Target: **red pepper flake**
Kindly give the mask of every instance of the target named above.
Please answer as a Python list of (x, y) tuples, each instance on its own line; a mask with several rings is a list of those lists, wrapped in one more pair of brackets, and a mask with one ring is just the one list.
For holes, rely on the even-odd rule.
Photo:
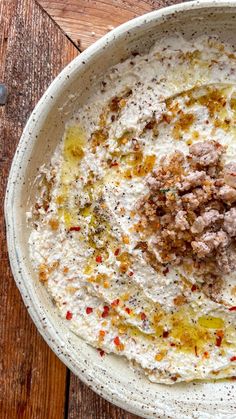
[(134, 272), (130, 271), (128, 274), (130, 277), (134, 275)]
[(140, 315), (142, 321), (146, 320), (147, 317), (145, 313), (143, 311)]
[(191, 291), (193, 292), (197, 290), (197, 286), (194, 284), (193, 286), (192, 284)]
[(221, 336), (217, 336), (216, 341), (216, 346), (219, 347), (221, 346), (222, 341), (222, 337)]
[(98, 263), (102, 263), (102, 258), (99, 254), (96, 258), (96, 262)]
[(195, 352), (195, 356), (199, 357), (198, 356), (198, 350), (196, 345), (194, 348)]
[(231, 363), (232, 362), (236, 361), (236, 356), (234, 356), (230, 358)]
[(118, 162), (115, 161), (110, 163), (110, 167), (113, 167), (118, 166)]
[(93, 308), (91, 307), (87, 307), (86, 310), (86, 314), (91, 314), (93, 312)]
[(114, 338), (114, 343), (116, 346), (120, 346), (121, 344), (119, 337), (118, 336)]
[(120, 301), (121, 300), (117, 299), (115, 300), (111, 303), (112, 308), (113, 307), (118, 306)]
[(80, 231), (81, 229), (81, 227), (77, 226), (73, 226), (71, 227), (70, 227), (69, 231)]
[(163, 331), (163, 336), (162, 334), (163, 338), (167, 338), (169, 334), (169, 332), (167, 331)]
[(177, 345), (174, 343), (170, 343), (171, 348), (172, 347), (175, 347)]
[(99, 350), (100, 355), (102, 358), (105, 354), (105, 351), (103, 350)]
[(236, 306), (233, 306), (229, 308), (229, 311), (236, 311)]
[(222, 338), (224, 337), (224, 333), (223, 330), (218, 330), (216, 333), (216, 335)]
[(109, 314), (109, 306), (104, 306), (103, 310), (104, 308), (104, 310), (102, 314), (103, 319), (104, 318), (108, 316)]
[(73, 316), (73, 314), (69, 311), (67, 311), (66, 315), (66, 319), (69, 320), (71, 320)]
[(115, 256), (118, 256), (120, 252), (120, 250), (121, 249), (117, 248), (114, 253)]
[(131, 314), (131, 309), (127, 307), (126, 306), (125, 311), (129, 314)]

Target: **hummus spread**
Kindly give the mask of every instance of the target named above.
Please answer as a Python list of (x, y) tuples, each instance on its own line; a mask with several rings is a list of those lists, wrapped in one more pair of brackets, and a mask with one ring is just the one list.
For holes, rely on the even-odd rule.
[(216, 37), (203, 37), (191, 42), (177, 36), (155, 45), (145, 56), (135, 53), (127, 60), (113, 67), (99, 80), (94, 81), (93, 92), (87, 102), (67, 125), (64, 134), (49, 164), (40, 168), (38, 197), (28, 216), (31, 220), (32, 230), (29, 241), (32, 263), (39, 278), (46, 286), (61, 315), (71, 330), (99, 350), (101, 356), (112, 353), (126, 357), (135, 369), (139, 369), (153, 382), (171, 384), (181, 381), (228, 378), (236, 376), (236, 276), (234, 272), (236, 263), (235, 243), (236, 231), (236, 55), (232, 47), (222, 43)]

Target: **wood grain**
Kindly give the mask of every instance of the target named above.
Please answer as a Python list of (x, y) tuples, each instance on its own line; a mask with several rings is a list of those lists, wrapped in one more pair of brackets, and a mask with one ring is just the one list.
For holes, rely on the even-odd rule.
[(33, 0), (0, 0), (0, 82), (4, 82), (8, 89), (8, 101), (6, 105), (0, 108), (0, 196), (1, 200), (0, 219), (1, 254), (0, 267), (0, 374), (0, 419), (28, 418), (33, 419), (60, 419), (64, 417), (64, 413), (66, 378), (66, 368), (51, 351), (38, 333), (28, 315), (12, 277), (8, 261), (6, 244), (4, 232), (3, 210), (2, 206), (6, 182), (11, 161), (23, 127), (30, 113), (38, 100), (51, 81), (58, 73), (78, 52), (58, 28)]
[(70, 386), (68, 410), (68, 419), (138, 419), (139, 417), (120, 409), (97, 395), (93, 392), (76, 377), (77, 376), (72, 375), (70, 381)]
[(83, 50), (109, 31), (115, 27), (133, 18), (161, 7), (179, 3), (179, 0), (97, 0), (37, 0), (48, 13), (58, 24), (80, 49)]

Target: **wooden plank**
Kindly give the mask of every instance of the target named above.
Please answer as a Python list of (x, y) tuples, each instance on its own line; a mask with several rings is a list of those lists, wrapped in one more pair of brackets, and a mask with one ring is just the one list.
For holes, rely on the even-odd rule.
[[(51, 81), (66, 64), (79, 53), (51, 20), (33, 0), (0, 0), (0, 83), (4, 82), (8, 89), (8, 103), (0, 108), (0, 174), (0, 198), (2, 204), (10, 164), (23, 127), (30, 113), (38, 100)], [(0, 213), (0, 229), (1, 249), (0, 272), (0, 355), (0, 415), (1, 419), (25, 418), (30, 419), (60, 419), (64, 417), (65, 390), (66, 384), (66, 368), (53, 353), (42, 339), (29, 317), (13, 280), (9, 266), (4, 232), (3, 209), (1, 204)]]
[(37, 0), (41, 5), (73, 41), (82, 51), (113, 28), (133, 18), (156, 9), (169, 5), (179, 3), (181, 0), (93, 0)]
[(112, 404), (103, 399), (97, 395), (93, 392), (76, 377), (73, 375), (70, 382), (70, 391), (68, 415), (68, 419), (138, 419), (139, 417), (120, 409)]

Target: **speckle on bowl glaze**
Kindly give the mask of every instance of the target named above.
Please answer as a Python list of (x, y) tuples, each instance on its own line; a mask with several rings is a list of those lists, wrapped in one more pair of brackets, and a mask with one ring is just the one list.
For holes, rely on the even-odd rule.
[(38, 329), (49, 345), (64, 363), (88, 385), (99, 394), (119, 406), (147, 418), (218, 418), (222, 419), (235, 417), (236, 405), (234, 396), (235, 388), (235, 381), (225, 381), (202, 383), (181, 384), (170, 387), (151, 383), (140, 374), (129, 369), (125, 360), (111, 355), (101, 358), (99, 353), (67, 329), (66, 325), (59, 317), (46, 291), (34, 276), (28, 254), (28, 237), (30, 232), (26, 223), (25, 214), (35, 194), (34, 180), (37, 174), (37, 168), (49, 159), (63, 133), (65, 124), (71, 117), (73, 113), (88, 98), (91, 82), (95, 77), (102, 73), (112, 65), (127, 57), (133, 51), (143, 52), (163, 36), (179, 32), (189, 40), (203, 34), (217, 34), (224, 41), (236, 44), (235, 20), (236, 12), (236, 1), (214, 1), (210, 2), (198, 1), (182, 4), (148, 14), (127, 23), (116, 29), (97, 42), (67, 66), (51, 85), (33, 112), (24, 131), (14, 158), (9, 178), (5, 204), (5, 213), (7, 228), (8, 246), (12, 270), (18, 287), (27, 308)]

